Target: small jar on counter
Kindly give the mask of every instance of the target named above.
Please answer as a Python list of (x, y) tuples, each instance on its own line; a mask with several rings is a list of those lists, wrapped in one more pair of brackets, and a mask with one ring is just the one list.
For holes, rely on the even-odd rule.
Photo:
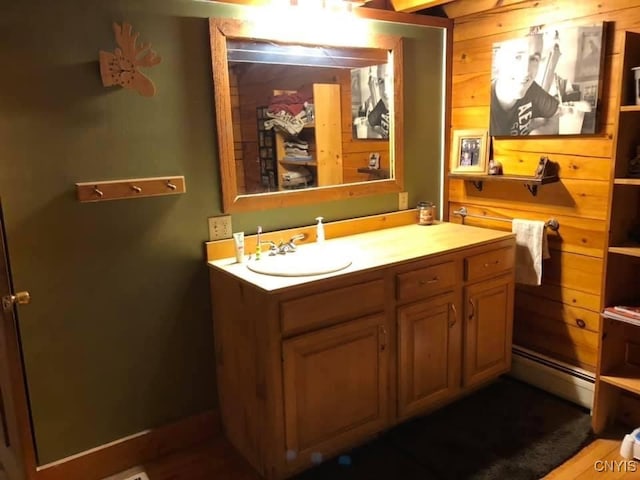
[(417, 205), (418, 219), (418, 225), (432, 225), (434, 221), (435, 217), (435, 205), (431, 202), (424, 201), (420, 201)]

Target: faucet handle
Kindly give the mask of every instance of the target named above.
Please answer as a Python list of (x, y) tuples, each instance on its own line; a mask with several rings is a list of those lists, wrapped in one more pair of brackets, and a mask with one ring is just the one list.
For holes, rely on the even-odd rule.
[(289, 241), (289, 244), (294, 245), (294, 242), (306, 239), (308, 235), (305, 233), (301, 233), (292, 236)]
[(261, 245), (269, 245), (269, 255), (274, 255), (278, 253), (279, 248), (275, 242), (271, 241), (263, 241), (262, 240)]
[(299, 240), (304, 240), (307, 236), (308, 235), (304, 233), (300, 233), (300, 234), (293, 235), (290, 239), (286, 244), (281, 245), (281, 248), (286, 252), (295, 252), (298, 246), (294, 243)]

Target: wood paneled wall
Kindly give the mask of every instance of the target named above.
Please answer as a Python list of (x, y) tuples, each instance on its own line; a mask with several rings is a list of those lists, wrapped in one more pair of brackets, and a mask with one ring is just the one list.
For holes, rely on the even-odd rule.
[[(531, 25), (550, 25), (571, 26), (584, 23), (607, 22), (603, 90), (600, 105), (598, 133), (594, 135), (565, 137), (523, 137), (511, 139), (495, 139), (494, 158), (501, 163), (506, 174), (531, 175), (540, 156), (545, 155), (560, 165), (560, 182), (539, 187), (537, 196), (532, 196), (521, 183), (486, 183), (481, 193), (469, 182), (450, 179), (448, 186), (448, 211), (450, 222), (462, 221), (453, 212), (463, 206), (472, 214), (509, 218), (548, 219), (553, 216), (561, 223), (558, 233), (550, 232), (551, 259), (545, 261), (542, 287), (517, 287), (514, 338), (515, 343), (589, 370), (595, 371), (598, 343), (598, 314), (603, 306), (601, 297), (603, 277), (612, 167), (613, 140), (616, 127), (617, 87), (619, 83), (620, 54), (624, 30), (640, 30), (640, 0), (575, 1), (571, 0), (488, 1), (458, 0), (447, 6), (447, 13), (454, 18), (454, 27), (451, 129), (489, 128), (489, 116), (492, 43), (526, 35)], [(510, 223), (467, 218), (465, 223), (510, 230)], [(490, 9), (479, 12), (481, 5), (493, 4)]]

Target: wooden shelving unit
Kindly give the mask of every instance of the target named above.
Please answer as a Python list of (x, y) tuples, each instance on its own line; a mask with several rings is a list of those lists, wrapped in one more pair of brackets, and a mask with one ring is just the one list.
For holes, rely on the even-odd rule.
[(600, 376), (600, 381), (634, 393), (640, 396), (640, 367), (632, 365), (620, 365), (622, 366), (615, 367), (609, 370), (608, 374)]
[(279, 162), (283, 165), (302, 166), (306, 166), (317, 167), (317, 162), (314, 160), (309, 161), (303, 160), (302, 161), (296, 160), (291, 160), (283, 159)]
[[(640, 304), (640, 204), (640, 178), (629, 178), (629, 162), (635, 157), (640, 141), (640, 105), (635, 105), (635, 88), (632, 67), (640, 66), (640, 33), (625, 32), (620, 75), (618, 117), (612, 173), (607, 248), (605, 263), (603, 301), (606, 307), (622, 304)], [(600, 341), (592, 420), (595, 433), (602, 433), (614, 422), (622, 420), (623, 396), (625, 401), (640, 402), (640, 327), (632, 324), (611, 318), (603, 311), (600, 322)]]
[(271, 191), (277, 189), (278, 184), (278, 180), (276, 160), (275, 134), (273, 130), (265, 128), (265, 120), (269, 117), (267, 116), (268, 106), (258, 106), (256, 110), (258, 137), (258, 156), (260, 164), (261, 185)]
[[(312, 160), (289, 160), (285, 158), (285, 149), (284, 144), (287, 138), (282, 132), (276, 133), (275, 140), (276, 144), (277, 172), (279, 178), (289, 170), (299, 167), (308, 167), (313, 176), (313, 182), (311, 186), (321, 186), (338, 185), (343, 183), (341, 121), (340, 84), (313, 84), (314, 121), (306, 124), (297, 138), (308, 142), (309, 150)], [(282, 182), (278, 181), (280, 191), (284, 189)], [(280, 94), (286, 92), (279, 90), (273, 94)]]

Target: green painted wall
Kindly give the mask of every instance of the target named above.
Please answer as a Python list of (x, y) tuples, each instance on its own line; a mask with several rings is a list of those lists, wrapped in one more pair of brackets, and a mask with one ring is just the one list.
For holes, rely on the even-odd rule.
[[(207, 16), (238, 14), (240, 8), (193, 1), (62, 0), (55, 2), (27, 0), (0, 5), (0, 193), (4, 207), (15, 288), (32, 292), (32, 304), (18, 311), (39, 463), (44, 464), (148, 428), (158, 426), (216, 406), (215, 375), (207, 274), (202, 247), (207, 238), (207, 217), (221, 214)], [(441, 34), (425, 28), (387, 24), (380, 31), (408, 36), (406, 47), (406, 183), (411, 205), (422, 199), (439, 199), (441, 88)], [(163, 58), (161, 65), (145, 70), (157, 85), (158, 95), (146, 99), (129, 90), (102, 87), (97, 60), (99, 50), (114, 50), (112, 22), (129, 21)], [(259, 223), (267, 230), (311, 223), (319, 213), (331, 220), (395, 210), (395, 194), (317, 205), (233, 216), (234, 230), (254, 231)], [(185, 195), (82, 204), (75, 200), (75, 182), (184, 174), (188, 190)]]

